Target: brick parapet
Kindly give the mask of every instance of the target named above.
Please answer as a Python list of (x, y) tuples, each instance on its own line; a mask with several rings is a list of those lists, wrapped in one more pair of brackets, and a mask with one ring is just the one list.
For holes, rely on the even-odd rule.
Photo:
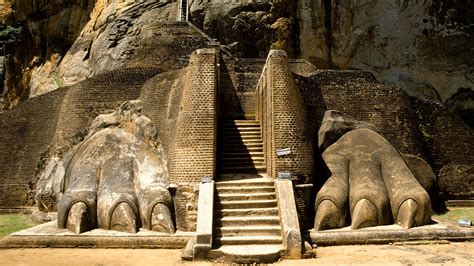
[[(293, 177), (304, 177), (304, 180), (310, 181), (312, 179), (313, 161), (310, 135), (307, 127), (306, 118), (306, 114), (304, 104), (293, 77), (286, 53), (280, 50), (271, 50), (257, 87), (256, 94), (257, 107), (256, 116), (261, 123), (265, 154), (267, 166), (267, 173), (276, 179), (279, 171), (289, 171)], [(277, 149), (290, 148), (291, 154), (280, 156), (276, 156)]]
[(186, 77), (183, 94), (180, 104), (180, 108), (176, 123), (176, 132), (171, 144), (169, 168), (171, 182), (199, 182), (203, 176), (209, 176), (213, 177), (215, 173), (216, 142), (217, 132), (217, 113), (216, 109), (217, 99), (216, 89), (217, 85), (217, 55), (214, 49), (202, 49), (192, 54), (189, 66), (186, 72)]
[(196, 200), (197, 192), (185, 191), (186, 187), (190, 188), (199, 183), (203, 176), (215, 177), (216, 168), (217, 112), (217, 81), (218, 71), (217, 66), (218, 54), (216, 49), (201, 49), (192, 54), (189, 65), (183, 73), (182, 80), (182, 94), (179, 104), (179, 110), (174, 110), (177, 114), (173, 135), (168, 137), (169, 145), (169, 158), (168, 165), (170, 182), (177, 184), (189, 184), (185, 186), (179, 186), (183, 191), (178, 191), (175, 197), (177, 218), (177, 227), (181, 230), (194, 230), (196, 222)]

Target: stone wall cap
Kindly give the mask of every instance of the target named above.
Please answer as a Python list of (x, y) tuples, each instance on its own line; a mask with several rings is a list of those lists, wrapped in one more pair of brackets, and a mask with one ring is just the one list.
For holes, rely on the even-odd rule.
[(201, 48), (203, 49), (198, 49), (196, 50), (196, 54), (216, 54), (216, 50), (212, 48)]
[(277, 50), (274, 49), (270, 50), (268, 55), (269, 57), (280, 56), (288, 57), (287, 54), (287, 52), (283, 50)]

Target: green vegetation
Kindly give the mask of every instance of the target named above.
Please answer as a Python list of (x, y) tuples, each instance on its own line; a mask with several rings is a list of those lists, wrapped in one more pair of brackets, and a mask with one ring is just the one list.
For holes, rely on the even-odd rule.
[(18, 35), (21, 33), (22, 29), (23, 28), (19, 27), (18, 28), (8, 25), (6, 25), (0, 24), (0, 45), (2, 46), (4, 45), (13, 43), (17, 41)]
[(35, 223), (31, 220), (30, 215), (22, 214), (10, 214), (8, 215), (0, 215), (0, 238), (8, 235), (14, 232), (29, 228), (37, 224)]
[(437, 214), (433, 215), (433, 218), (439, 220), (452, 222), (456, 222), (460, 219), (468, 219), (472, 221), (474, 221), (474, 208), (462, 207), (450, 207), (448, 211), (442, 214)]

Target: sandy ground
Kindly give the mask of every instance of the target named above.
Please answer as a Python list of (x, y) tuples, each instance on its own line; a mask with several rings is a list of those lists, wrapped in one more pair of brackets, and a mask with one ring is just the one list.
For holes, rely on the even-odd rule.
[[(326, 265), (330, 264), (347, 265), (352, 264), (393, 265), (407, 265), (444, 264), (474, 265), (474, 242), (464, 242), (460, 243), (424, 244), (376, 245), (354, 246), (320, 247), (317, 249), (318, 255), (317, 259), (301, 260), (282, 260), (276, 265), (312, 265), (317, 264)], [(213, 265), (207, 262), (184, 262), (180, 260), (181, 250), (118, 249), (8, 249), (0, 251), (0, 265)]]

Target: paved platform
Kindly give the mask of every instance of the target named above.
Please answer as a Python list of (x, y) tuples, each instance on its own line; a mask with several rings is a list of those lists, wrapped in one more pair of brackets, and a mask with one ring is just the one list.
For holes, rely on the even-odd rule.
[[(136, 234), (127, 233), (97, 229), (78, 235), (56, 227), (56, 220), (14, 233), (0, 240), (0, 248), (116, 248), (125, 248), (136, 249), (141, 248), (164, 249), (181, 249), (185, 247), (188, 241), (196, 233), (179, 231), (172, 235), (145, 230), (142, 230)], [(406, 230), (397, 225), (380, 226), (357, 230), (352, 230), (348, 227), (339, 229), (322, 231), (309, 231), (312, 241), (319, 246), (350, 245), (377, 244), (386, 244), (398, 242), (442, 240), (455, 241), (474, 241), (474, 227), (461, 227), (453, 223), (435, 221), (436, 223)]]
[(432, 224), (409, 229), (405, 229), (395, 224), (391, 225), (371, 227), (357, 230), (351, 230), (349, 226), (345, 228), (321, 231), (309, 231), (312, 241), (319, 246), (350, 245), (377, 244), (388, 244), (397, 242), (420, 241), (445, 240), (452, 241), (474, 241), (474, 227), (461, 227), (456, 224), (434, 220)]
[(226, 263), (230, 264), (232, 263), (245, 264), (249, 264), (273, 263), (279, 260), (284, 252), (285, 248), (281, 245), (227, 245), (211, 251), (209, 254), (208, 259), (215, 262), (220, 263)]
[(53, 221), (14, 233), (4, 238), (0, 239), (0, 248), (134, 248), (147, 248), (180, 249), (185, 247), (188, 241), (196, 233), (192, 232), (182, 232), (178, 231), (171, 235), (142, 229), (135, 234), (98, 229), (80, 234), (75, 234), (65, 229), (61, 229), (57, 228), (57, 221)]

